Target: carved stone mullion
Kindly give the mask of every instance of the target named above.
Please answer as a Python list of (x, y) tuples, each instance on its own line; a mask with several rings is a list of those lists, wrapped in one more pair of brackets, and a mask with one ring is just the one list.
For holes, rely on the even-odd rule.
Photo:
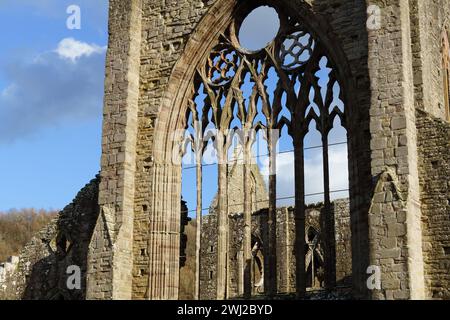
[(226, 150), (224, 147), (224, 134), (219, 129), (216, 136), (216, 145), (218, 158), (219, 162), (218, 167), (218, 235), (217, 262), (217, 299), (222, 300), (227, 298), (227, 271), (228, 237), (228, 208), (227, 185), (227, 163)]
[(195, 281), (194, 298), (198, 300), (200, 297), (200, 267), (201, 259), (200, 255), (201, 249), (202, 217), (202, 184), (203, 180), (202, 173), (202, 166), (203, 144), (203, 139), (202, 134), (203, 130), (199, 127), (199, 123), (197, 120), (196, 125), (196, 132), (197, 134), (195, 140), (196, 182), (196, 195), (197, 199), (196, 218), (196, 244), (195, 277)]
[(290, 133), (293, 139), (294, 149), (295, 200), (295, 248), (296, 270), (296, 297), (300, 299), (304, 298), (306, 294), (305, 247), (306, 243), (305, 238), (305, 217), (306, 213), (305, 196), (305, 183), (304, 160), (304, 138), (308, 129), (304, 114), (304, 110), (309, 100), (305, 100), (304, 95), (309, 93), (310, 83), (307, 87), (307, 78), (304, 79), (298, 97), (295, 102), (295, 107), (290, 108), (291, 112), (292, 122)]
[(334, 94), (333, 92), (334, 88), (334, 84), (339, 84), (339, 83), (336, 78), (334, 69), (330, 72), (329, 77), (329, 78), (327, 90), (325, 99), (325, 103), (324, 103), (327, 108), (327, 111), (330, 112), (330, 107), (332, 104), (334, 98)]
[[(322, 133), (325, 202), (324, 217), (326, 221), (324, 229), (328, 235), (327, 248), (334, 240), (330, 229), (335, 220), (330, 220), (331, 204), (330, 197), (328, 151), (328, 133), (332, 128), (335, 115), (343, 118), (343, 112), (330, 107), (334, 100), (333, 86), (337, 82), (333, 65), (325, 97), (322, 96), (316, 73), (320, 68), (319, 63), (324, 54), (324, 49), (319, 41), (294, 19), (288, 19), (289, 13), (282, 12), (281, 30), (275, 40), (259, 53), (247, 52), (241, 48), (235, 38), (233, 21), (219, 39), (207, 58), (203, 59), (204, 65), (198, 72), (207, 95), (201, 118), (203, 127), (194, 131), (201, 130), (203, 135), (209, 121), (209, 110), (213, 114), (211, 119), (217, 130), (215, 142), (219, 162), (218, 169), (218, 198), (217, 299), (226, 299), (229, 281), (228, 272), (228, 193), (228, 129), (235, 116), (234, 107), (238, 108), (238, 117), (244, 130), (243, 147), (244, 158), (243, 169), (244, 203), (244, 292), (246, 297), (251, 296), (251, 234), (252, 206), (250, 178), (251, 148), (252, 140), (248, 135), (248, 129), (266, 129), (269, 153), (269, 202), (267, 234), (265, 278), (266, 292), (270, 297), (277, 293), (276, 250), (276, 146), (273, 129), (281, 129), (285, 124), (294, 141), (295, 173), (295, 210), (296, 232), (297, 288), (297, 297), (304, 297), (306, 289), (305, 252), (305, 196), (304, 139), (311, 121), (315, 119), (318, 130)], [(200, 156), (207, 144), (203, 143), (201, 150), (195, 146), (197, 165), (197, 217), (199, 225), (196, 236), (197, 254), (200, 246), (202, 170)], [(268, 77), (268, 70), (273, 67), (276, 71), (279, 78), (272, 103), (264, 84)], [(244, 101), (241, 86), (248, 71), (255, 83), (248, 102)], [(291, 114), (291, 121), (284, 117), (277, 119), (283, 108), (282, 99), (285, 92), (287, 97), (286, 106)], [(257, 103), (262, 101), (262, 110), (267, 122), (265, 126), (260, 122), (253, 124), (258, 112)], [(307, 107), (314, 102), (321, 109), (318, 116), (312, 108), (306, 115)], [(198, 271), (200, 264), (198, 256), (196, 262), (196, 296), (198, 296)], [(193, 121), (199, 120), (198, 110), (192, 110)], [(292, 55), (294, 62), (287, 65), (285, 59), (287, 55)], [(333, 252), (327, 252), (327, 261), (333, 262)], [(292, 45), (283, 45), (286, 38), (294, 41)], [(312, 89), (316, 92), (312, 101), (308, 98)], [(297, 81), (300, 81), (300, 92), (296, 94)], [(309, 52), (309, 58), (300, 57), (305, 52)], [(330, 275), (327, 279), (327, 285), (332, 283)], [(304, 43), (305, 36), (309, 36), (308, 43)], [(191, 139), (199, 139), (197, 135)], [(230, 76), (229, 71), (235, 72)], [(328, 271), (333, 273), (329, 266)]]
[(293, 129), (294, 133), (292, 134), (292, 138), (295, 139), (295, 131), (301, 131), (301, 129), (305, 124), (305, 114), (307, 107), (310, 103), (309, 98), (311, 87), (311, 82), (306, 77), (301, 80), (301, 87), (298, 95), (293, 102), (292, 106), (288, 104), (288, 108), (290, 109), (292, 119), (296, 119), (292, 129)]
[(273, 297), (277, 292), (277, 274), (276, 241), (277, 243), (276, 234), (277, 217), (276, 206), (276, 196), (277, 198), (276, 189), (276, 146), (278, 137), (274, 136), (273, 126), (270, 122), (267, 132), (269, 157), (269, 197), (268, 216), (267, 223), (268, 221), (267, 232), (268, 246), (267, 250), (268, 256), (268, 268), (264, 273), (266, 277), (265, 281), (269, 297)]
[(294, 140), (295, 186), (295, 246), (296, 268), (296, 296), (300, 299), (305, 297), (306, 293), (306, 283), (305, 260), (305, 201), (304, 168), (304, 150), (303, 137), (297, 134)]
[(248, 132), (244, 126), (243, 138), (242, 136), (243, 152), (243, 168), (244, 172), (243, 177), (244, 181), (244, 238), (243, 242), (244, 260), (244, 295), (246, 298), (250, 298), (252, 293), (252, 272), (251, 268), (252, 262), (251, 227), (252, 221), (252, 210), (251, 187), (251, 180), (250, 176), (251, 172), (250, 165), (251, 149), (249, 148), (250, 142), (248, 136)]
[[(244, 266), (244, 297), (250, 298), (252, 294), (252, 269), (253, 262), (251, 238), (252, 212), (251, 181), (250, 173), (251, 175), (251, 151), (252, 139), (249, 130), (251, 128), (253, 120), (256, 114), (256, 108), (257, 90), (256, 85), (253, 88), (248, 105), (248, 110), (245, 110), (245, 106), (243, 106), (242, 92), (240, 92), (238, 99), (238, 104), (243, 111), (240, 116), (243, 130), (241, 134), (241, 138), (243, 157), (243, 176), (244, 198), (244, 233), (243, 244)], [(251, 73), (253, 77), (253, 67), (244, 57), (244, 63)], [(241, 91), (239, 88), (235, 91)], [(235, 160), (238, 161), (237, 157)]]
[(322, 133), (323, 166), (324, 199), (324, 208), (321, 217), (323, 224), (321, 228), (323, 230), (322, 234), (324, 239), (325, 247), (325, 287), (329, 290), (333, 289), (336, 285), (336, 263), (335, 240), (335, 227), (334, 212), (331, 208), (330, 191), (330, 178), (329, 165), (328, 142), (328, 133)]

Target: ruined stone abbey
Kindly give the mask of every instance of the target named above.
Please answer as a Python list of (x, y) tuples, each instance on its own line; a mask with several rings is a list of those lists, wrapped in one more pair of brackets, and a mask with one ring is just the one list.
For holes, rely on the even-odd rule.
[[(200, 299), (265, 298), (290, 297), (305, 300), (315, 289), (344, 294), (353, 299), (450, 299), (450, 0), (110, 0), (108, 45), (104, 99), (101, 171), (52, 222), (31, 240), (18, 256), (0, 268), (0, 299), (177, 299), (186, 238), (183, 233), (187, 211), (193, 210), (197, 220), (195, 243), (195, 297)], [(280, 28), (267, 45), (258, 49), (243, 47), (238, 33), (247, 16), (262, 5), (275, 10)], [(329, 135), (338, 121), (345, 130), (348, 153), (348, 197), (333, 198), (329, 165)], [(323, 201), (314, 205), (307, 201), (304, 139), (312, 126), (320, 133), (321, 145)], [(295, 187), (292, 206), (277, 205), (277, 155), (277, 134), (292, 140)], [(217, 193), (212, 203), (202, 203), (202, 188), (206, 188), (201, 159), (208, 144), (213, 143), (217, 157)], [(191, 185), (198, 198), (196, 204), (181, 201), (183, 172), (179, 158), (188, 148), (192, 149), (195, 159), (196, 182)], [(253, 132), (264, 134), (267, 144), (269, 176), (265, 182), (252, 160)], [(242, 163), (229, 162), (232, 135), (238, 128)], [(80, 289), (67, 287), (67, 280), (73, 265), (81, 270)], [(201, 209), (210, 207), (206, 216)]]

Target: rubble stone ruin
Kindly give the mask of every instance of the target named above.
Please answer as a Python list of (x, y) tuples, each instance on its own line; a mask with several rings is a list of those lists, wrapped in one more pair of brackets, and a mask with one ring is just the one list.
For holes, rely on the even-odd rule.
[[(450, 299), (450, 55), (449, 51), (450, 1), (413, 0), (407, 1), (382, 0), (362, 1), (316, 0), (110, 0), (108, 47), (106, 69), (101, 172), (47, 228), (39, 233), (7, 267), (0, 269), (0, 296), (16, 299), (179, 299), (180, 264), (185, 262), (183, 230), (188, 210), (195, 210), (197, 223), (196, 248), (195, 297), (206, 299), (250, 298), (255, 296), (307, 298), (310, 290), (322, 288), (331, 293), (345, 286), (353, 299)], [(334, 197), (330, 169), (331, 132), (338, 125), (345, 131), (348, 159), (348, 191), (343, 200)], [(323, 202), (313, 205), (308, 202), (304, 141), (312, 129), (319, 133)], [(292, 141), (294, 193), (292, 206), (277, 205), (277, 139)], [(271, 9), (279, 22), (278, 29), (260, 47), (241, 42), (240, 31), (250, 14), (262, 7)], [(217, 194), (212, 204), (202, 202), (202, 191), (205, 187), (201, 158), (210, 143), (215, 147), (217, 159)], [(195, 157), (196, 182), (191, 185), (197, 196), (196, 204), (181, 201), (183, 168), (178, 158), (190, 149)], [(266, 182), (251, 162), (254, 137), (250, 131), (266, 136), (269, 174)], [(75, 265), (81, 268), (81, 290), (67, 289), (67, 267)], [(242, 163), (237, 166), (229, 160), (236, 131), (241, 143)], [(370, 286), (367, 279), (378, 269), (381, 286)], [(203, 206), (211, 207), (208, 215), (203, 216)]]

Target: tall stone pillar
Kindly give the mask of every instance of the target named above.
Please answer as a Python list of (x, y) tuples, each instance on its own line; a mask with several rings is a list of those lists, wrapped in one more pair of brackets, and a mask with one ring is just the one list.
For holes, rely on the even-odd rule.
[(369, 284), (370, 296), (376, 299), (424, 299), (424, 280), (422, 250), (421, 214), (419, 198), (419, 183), (418, 178), (414, 97), (409, 2), (408, 0), (372, 1), (366, 5), (376, 5), (380, 8), (381, 18), (380, 28), (369, 30), (369, 69), (371, 81), (371, 133), (372, 175), (374, 179), (374, 192), (369, 213), (369, 257), (373, 272), (378, 269), (381, 273), (381, 288), (376, 289), (376, 282)]
[(101, 181), (99, 189), (99, 197), (100, 213), (89, 249), (87, 279), (87, 299), (132, 299), (133, 235), (134, 205), (134, 184), (136, 161), (137, 114), (138, 110), (141, 33), (141, 0), (124, 1), (120, 0), (110, 0), (109, 23), (109, 42), (106, 63), (103, 134), (101, 168)]
[(179, 259), (180, 253), (179, 249), (180, 237), (180, 212), (181, 210), (179, 194), (181, 194), (181, 166), (165, 164), (155, 164), (153, 168), (153, 178), (152, 203), (154, 204), (151, 208), (150, 216), (148, 246), (149, 257), (148, 266), (149, 273), (148, 278), (148, 287), (146, 299), (155, 300), (174, 300), (178, 299), (179, 276)]

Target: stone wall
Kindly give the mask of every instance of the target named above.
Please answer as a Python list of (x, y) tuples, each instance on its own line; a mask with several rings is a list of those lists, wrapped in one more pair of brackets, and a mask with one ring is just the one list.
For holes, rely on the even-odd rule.
[(15, 300), (22, 299), (50, 299), (57, 294), (56, 291), (50, 293), (49, 286), (57, 287), (59, 275), (49, 273), (50, 269), (55, 270), (57, 266), (56, 252), (57, 218), (55, 218), (37, 234), (32, 239), (22, 250), (19, 256), (19, 260), (14, 271), (7, 276), (1, 287), (0, 294), (1, 299)]
[(415, 107), (424, 110), (438, 118), (445, 119), (446, 113), (444, 99), (444, 89), (442, 67), (442, 33), (444, 29), (450, 30), (450, 0), (444, 0), (434, 1), (430, 0), (416, 0), (410, 1), (411, 9), (411, 20), (413, 60), (415, 93)]
[[(157, 176), (155, 166), (160, 164), (155, 163), (155, 149), (162, 146), (154, 146), (154, 139), (156, 123), (163, 98), (166, 93), (170, 75), (176, 62), (180, 57), (189, 36), (209, 6), (208, 1), (194, 0), (184, 0), (180, 1), (171, 0), (167, 1), (143, 1), (142, 8), (142, 15), (140, 59), (139, 73), (140, 73), (138, 113), (138, 130), (135, 183), (136, 189), (134, 202), (133, 261), (134, 259), (132, 285), (133, 299), (156, 298), (177, 298), (177, 289), (163, 292), (149, 291), (149, 275), (159, 273), (163, 278), (169, 275), (155, 269), (160, 267), (164, 270), (168, 270), (161, 266), (166, 258), (162, 258), (164, 248), (153, 256), (158, 262), (150, 264), (149, 255), (141, 253), (148, 250), (150, 244), (157, 241), (166, 248), (171, 247), (160, 240), (153, 239), (149, 232), (149, 225), (155, 222), (159, 228), (165, 229), (159, 217), (162, 209), (150, 200), (155, 198), (155, 190), (152, 185)], [(173, 221), (175, 229), (179, 218), (175, 216), (162, 219), (166, 221)], [(172, 282), (171, 287), (178, 282), (178, 277), (170, 277)], [(169, 183), (159, 178), (158, 183), (165, 186)], [(173, 255), (177, 252), (176, 248), (169, 248)], [(176, 239), (169, 239), (170, 244), (179, 241)], [(173, 270), (178, 269), (174, 263)]]
[[(195, 63), (211, 45), (225, 24), (230, 21), (235, 7), (240, 3), (236, 0), (217, 1), (183, 0), (133, 1), (126, 2), (120, 1), (110, 1), (110, 37), (107, 60), (102, 165), (102, 183), (100, 191), (101, 220), (95, 233), (108, 248), (90, 248), (92, 298), (173, 299), (177, 297), (177, 268), (179, 235), (179, 217), (173, 214), (179, 210), (179, 168), (167, 165), (165, 156), (170, 149), (170, 136), (180, 123), (180, 115), (184, 114), (179, 98), (189, 89), (192, 74), (196, 67)], [(284, 2), (295, 13), (299, 7), (308, 17), (309, 21), (330, 51), (333, 59), (342, 66), (346, 98), (354, 100), (349, 105), (350, 124), (358, 124), (358, 130), (351, 134), (354, 164), (351, 168), (351, 184), (361, 186), (353, 191), (356, 200), (351, 203), (364, 230), (364, 209), (368, 208), (369, 197), (364, 195), (370, 184), (370, 160), (368, 140), (369, 126), (369, 83), (367, 69), (366, 7), (364, 2), (328, 0), (307, 1), (309, 8), (302, 0)], [(123, 234), (124, 238), (115, 245), (114, 234)], [(122, 275), (119, 270), (132, 270), (132, 275)], [(112, 244), (108, 243), (108, 229), (112, 232)], [(161, 283), (166, 283), (168, 288), (155, 288)], [(363, 246), (365, 242), (359, 239), (354, 244)], [(155, 242), (160, 244), (159, 249), (152, 249)], [(367, 251), (357, 250), (358, 254), (367, 255)], [(122, 232), (122, 221), (128, 222)], [(113, 255), (114, 250), (120, 251), (120, 255)], [(170, 267), (166, 268), (163, 264), (169, 261)], [(132, 246), (132, 258), (128, 251)], [(117, 277), (113, 274), (117, 265)], [(149, 255), (154, 259), (150, 264)], [(117, 263), (111, 260), (116, 257)]]
[(336, 280), (338, 286), (347, 286), (351, 285), (352, 255), (350, 227), (350, 214), (349, 210), (350, 208), (348, 199), (340, 199), (333, 202), (333, 210), (335, 214), (335, 226), (336, 256)]
[(427, 297), (435, 299), (450, 299), (450, 179), (450, 124), (418, 110), (417, 123), (419, 134), (418, 144), (420, 160), (421, 203), (422, 207), (423, 245), (425, 269), (425, 276), (427, 287)]
[[(25, 245), (16, 261), (14, 271), (7, 274), (4, 282), (0, 282), (0, 299), (29, 299), (33, 300), (52, 299), (83, 300), (86, 296), (86, 276), (88, 248), (98, 214), (98, 189), (99, 179), (96, 178), (83, 188), (77, 195), (73, 202), (62, 210), (55, 219), (33, 237), (29, 243)], [(66, 270), (70, 266), (78, 266), (81, 272), (80, 289), (69, 290), (67, 286), (68, 275)]]
[[(99, 201), (101, 213), (90, 249), (89, 268), (89, 299), (177, 299), (179, 270), (181, 167), (168, 162), (174, 143), (172, 134), (182, 127), (186, 105), (184, 100), (192, 86), (193, 78), (200, 61), (234, 17), (235, 9), (242, 2), (237, 0), (132, 0), (128, 1), (110, 0), (110, 36), (106, 74), (101, 184)], [(377, 0), (367, 1), (317, 0), (283, 0), (276, 3), (298, 14), (320, 40), (337, 66), (342, 83), (342, 97), (345, 101), (349, 144), (350, 216), (352, 239), (352, 276), (355, 296), (364, 298), (397, 299), (423, 298), (425, 292), (422, 250), (421, 197), (417, 151), (416, 108), (427, 110), (442, 118), (442, 80), (439, 74), (439, 34), (449, 14), (449, 0)], [(366, 285), (368, 265), (382, 267), (384, 288), (369, 293)], [(367, 9), (368, 5), (377, 5), (381, 11), (380, 28), (367, 28)], [(270, 4), (271, 0), (247, 0), (246, 5)]]
[(214, 213), (203, 217), (202, 226), (201, 248), (200, 261), (200, 299), (204, 300), (209, 299), (214, 299), (216, 296), (216, 280), (215, 280), (217, 269), (217, 217)]
[[(424, 299), (424, 282), (420, 216), (420, 197), (418, 173), (417, 136), (414, 102), (414, 78), (412, 62), (411, 15), (408, 1), (378, 1), (370, 3), (378, 6), (382, 15), (380, 27), (369, 30), (369, 71), (371, 82), (371, 152), (372, 156), (371, 167), (374, 191), (369, 212), (369, 265), (382, 268), (382, 290), (372, 290), (367, 294), (374, 299)], [(365, 285), (363, 278), (360, 285)]]
[[(295, 292), (296, 275), (294, 247), (295, 239), (295, 225), (294, 212), (292, 208), (277, 208), (277, 272), (278, 276), (277, 285), (279, 294), (290, 294)], [(214, 213), (204, 217), (202, 228), (200, 283), (200, 298), (207, 300), (216, 298), (216, 280), (215, 276), (217, 253), (216, 255), (217, 241), (217, 219)], [(351, 286), (351, 242), (349, 204), (347, 199), (333, 201), (336, 230), (336, 258), (337, 282), (339, 286)], [(242, 245), (243, 241), (243, 215), (237, 213), (229, 215), (228, 281), (227, 290), (229, 298), (243, 297), (243, 268), (244, 270)], [(252, 244), (254, 252), (260, 262), (264, 262), (265, 248), (267, 229), (267, 210), (262, 209), (252, 215)], [(319, 234), (318, 254), (323, 256), (323, 243), (321, 237), (320, 217), (322, 205), (308, 207), (306, 214), (306, 234), (308, 235), (309, 228), (316, 230)], [(256, 296), (264, 293), (264, 286), (256, 286), (260, 280), (259, 265), (252, 265), (253, 270), (256, 270), (257, 275), (253, 280), (252, 294)], [(321, 287), (316, 279), (316, 288)], [(315, 275), (320, 279), (324, 275)], [(257, 242), (259, 247), (254, 247)], [(319, 265), (323, 266), (323, 260)]]
[(449, 250), (450, 242), (450, 189), (449, 185), (450, 163), (449, 151), (450, 147), (450, 125), (446, 122), (438, 119), (445, 119), (446, 112), (445, 108), (442, 60), (442, 33), (445, 28), (450, 29), (450, 1), (446, 0), (434, 1), (419, 1), (412, 1), (412, 18), (414, 67), (415, 75), (414, 80), (416, 97), (418, 141), (417, 146), (419, 154), (420, 199), (422, 211), (423, 255), (427, 298), (438, 299), (450, 299), (449, 289), (450, 285), (450, 254)]
[(141, 32), (142, 9), (140, 0), (110, 0), (109, 16), (109, 38), (106, 62), (105, 90), (103, 115), (101, 173), (98, 203), (100, 207), (100, 214), (95, 229), (93, 240), (89, 249), (89, 267), (87, 280), (88, 286), (88, 299), (128, 299), (132, 298), (131, 289), (133, 262), (133, 250), (134, 202), (135, 191), (134, 178), (136, 167), (137, 115), (138, 111)]
[[(242, 2), (237, 0), (110, 0), (109, 39), (106, 69), (101, 181), (93, 180), (58, 217), (35, 237), (22, 251), (15, 272), (6, 276), (6, 294), (8, 298), (123, 299), (176, 299), (179, 292), (181, 166), (170, 162), (175, 130), (181, 129), (186, 106), (183, 99), (192, 88), (194, 74), (201, 60), (218, 40), (219, 35), (234, 18), (235, 10)], [(297, 14), (322, 43), (342, 80), (342, 97), (346, 106), (345, 116), (348, 129), (350, 197), (349, 203), (335, 201), (338, 281), (347, 284), (351, 262), (354, 296), (380, 299), (449, 298), (449, 151), (449, 125), (431, 117), (444, 118), (440, 35), (444, 27), (449, 27), (450, 0), (373, 0), (369, 1), (315, 0), (281, 0), (276, 3)], [(277, 213), (279, 292), (290, 292), (295, 284), (295, 268), (291, 242), (295, 234), (290, 209), (284, 208)], [(204, 268), (201, 275), (203, 291), (208, 298), (215, 294), (215, 264), (217, 259), (216, 230), (210, 226), (217, 224), (215, 215), (205, 217), (205, 236), (202, 240)], [(73, 264), (80, 265), (83, 275), (82, 290), (73, 292), (65, 289), (66, 267)], [(366, 271), (369, 264), (382, 268), (382, 289), (369, 292), (366, 286)], [(230, 227), (237, 232), (230, 242), (240, 238), (240, 194), (236, 195)], [(378, 5), (381, 15), (379, 28), (367, 28), (367, 9), (368, 5)], [(265, 242), (262, 230), (264, 213), (253, 217), (255, 239)], [(227, 286), (230, 293), (237, 294), (241, 291), (238, 281), (240, 274), (233, 271)], [(234, 251), (228, 257), (231, 269), (239, 265), (239, 243), (230, 243)], [(246, 0), (246, 6), (271, 4), (273, 0)], [(262, 195), (256, 188), (254, 199)], [(342, 232), (350, 226), (351, 232)], [(427, 115), (416, 110), (426, 110)]]

